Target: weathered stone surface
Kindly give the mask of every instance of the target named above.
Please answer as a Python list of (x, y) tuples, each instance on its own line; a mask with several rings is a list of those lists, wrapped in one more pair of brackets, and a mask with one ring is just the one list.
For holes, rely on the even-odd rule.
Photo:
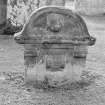
[(35, 82), (39, 81), (43, 82), (47, 82), (48, 85), (55, 86), (61, 85), (66, 83), (76, 81), (81, 79), (81, 76), (82, 72), (85, 68), (85, 63), (88, 50), (87, 46), (89, 45), (93, 45), (95, 42), (95, 38), (94, 38), (90, 36), (85, 23), (83, 19), (78, 15), (70, 10), (62, 7), (53, 7), (49, 6), (36, 10), (38, 11), (33, 12), (29, 19), (20, 33), (15, 34), (14, 39), (15, 37), (16, 42), (20, 44), (24, 44), (25, 51), (24, 56), (26, 69), (25, 73), (27, 82)]

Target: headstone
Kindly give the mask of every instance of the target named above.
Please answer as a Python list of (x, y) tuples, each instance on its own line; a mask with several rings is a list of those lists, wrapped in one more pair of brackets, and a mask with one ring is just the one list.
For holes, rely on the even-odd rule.
[(25, 66), (26, 67), (25, 72), (25, 76), (26, 82), (34, 83), (45, 83), (51, 86), (60, 86), (70, 82), (71, 83), (75, 81), (79, 81), (81, 79), (81, 75), (83, 71), (85, 68), (85, 64), (88, 51), (88, 46), (90, 45), (94, 45), (95, 43), (95, 38), (94, 38), (90, 36), (85, 23), (83, 19), (78, 15), (70, 10), (63, 7), (53, 6), (46, 6), (48, 7), (41, 8), (34, 12), (32, 14), (20, 33), (15, 34), (14, 38), (18, 44), (23, 44), (25, 48), (24, 54)]

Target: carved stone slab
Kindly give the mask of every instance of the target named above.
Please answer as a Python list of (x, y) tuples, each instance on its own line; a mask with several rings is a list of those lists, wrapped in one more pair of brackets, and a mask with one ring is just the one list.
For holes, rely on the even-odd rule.
[(72, 82), (76, 80), (80, 80), (80, 77), (83, 70), (84, 70), (86, 58), (88, 52), (88, 48), (87, 47), (95, 44), (96, 39), (90, 36), (85, 23), (83, 19), (77, 14), (72, 12), (71, 10), (62, 7), (50, 6), (46, 6), (48, 7), (41, 8), (34, 12), (32, 14), (20, 33), (15, 34), (14, 38), (18, 44), (23, 44), (25, 49), (24, 54), (25, 64), (26, 68), (25, 72), (26, 76), (26, 80), (30, 82), (31, 81), (35, 81), (33, 82), (39, 81), (43, 81), (47, 80), (48, 84), (55, 86), (63, 84), (69, 81)]

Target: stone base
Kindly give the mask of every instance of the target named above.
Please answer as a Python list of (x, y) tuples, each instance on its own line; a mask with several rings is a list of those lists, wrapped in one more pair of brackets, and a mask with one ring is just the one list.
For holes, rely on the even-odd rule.
[(58, 71), (56, 72), (46, 71), (46, 70), (44, 65), (37, 65), (33, 68), (28, 70), (27, 73), (26, 82), (31, 83), (35, 85), (42, 83), (47, 83), (45, 84), (53, 87), (61, 86), (65, 84), (69, 83), (69, 84), (74, 82), (76, 81), (80, 81), (81, 79), (81, 75), (83, 71), (85, 68), (85, 66), (77, 65), (68, 64), (67, 66), (66, 64), (66, 68), (62, 71)]

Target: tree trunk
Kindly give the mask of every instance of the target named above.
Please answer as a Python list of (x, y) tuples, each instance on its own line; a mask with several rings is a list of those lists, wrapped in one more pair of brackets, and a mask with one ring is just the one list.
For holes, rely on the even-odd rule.
[(4, 33), (3, 32), (3, 30), (6, 24), (7, 14), (7, 0), (0, 0), (0, 34)]

